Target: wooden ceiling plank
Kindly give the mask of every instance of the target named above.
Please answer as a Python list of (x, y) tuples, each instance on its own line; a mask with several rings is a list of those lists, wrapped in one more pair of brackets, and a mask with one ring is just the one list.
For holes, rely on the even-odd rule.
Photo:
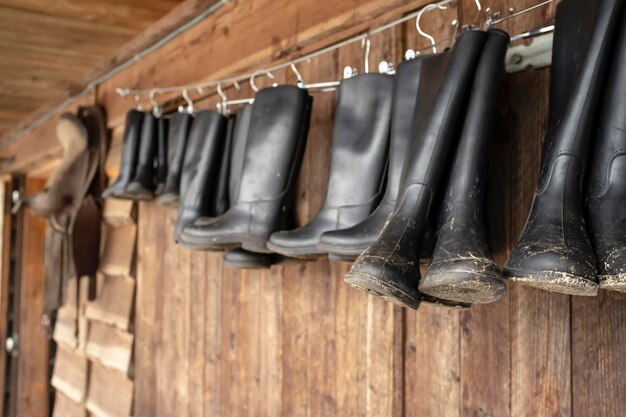
[(110, 0), (1, 0), (0, 5), (22, 10), (75, 19), (91, 22), (100, 22), (120, 27), (129, 28), (139, 30), (144, 30), (153, 22), (161, 17), (178, 4), (182, 0), (124, 0), (120, 1)]

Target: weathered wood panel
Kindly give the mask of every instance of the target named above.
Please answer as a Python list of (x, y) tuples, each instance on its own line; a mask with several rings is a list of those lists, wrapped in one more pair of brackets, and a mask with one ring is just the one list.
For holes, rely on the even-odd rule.
[[(24, 215), (21, 269), (19, 303), (19, 354), (17, 364), (18, 375), (17, 380), (16, 405), (16, 415), (23, 416), (43, 417), (48, 415), (49, 403), (48, 387), (50, 378), (48, 370), (49, 346), (48, 334), (40, 322), (43, 309), (44, 290), (43, 253), (46, 222), (43, 218), (35, 216), (28, 211)], [(42, 190), (45, 182), (37, 179), (28, 179), (26, 183), (26, 194), (33, 194)]]

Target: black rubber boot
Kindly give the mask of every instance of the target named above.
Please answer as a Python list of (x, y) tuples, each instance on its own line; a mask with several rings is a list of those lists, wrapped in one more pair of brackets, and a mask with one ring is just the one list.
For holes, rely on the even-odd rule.
[(165, 185), (167, 177), (168, 167), (167, 161), (168, 157), (168, 141), (169, 119), (165, 117), (160, 117), (158, 120), (157, 153), (156, 160), (156, 188), (154, 194), (158, 196), (162, 195)]
[(180, 183), (180, 202), (178, 210), (178, 217), (174, 233), (174, 240), (177, 241), (182, 230), (201, 216), (217, 216), (212, 206), (216, 193), (215, 188), (223, 159), (224, 145), (227, 141), (227, 118), (217, 112), (209, 110), (205, 110), (197, 113), (193, 119), (186, 146)]
[(594, 142), (588, 182), (588, 192), (586, 204), (587, 220), (591, 240), (597, 259), (597, 268), (600, 288), (617, 291), (626, 292), (626, 219), (624, 207), (626, 200), (626, 70), (626, 7), (621, 22), (617, 43), (611, 61), (609, 73), (606, 83)]
[(103, 191), (102, 198), (114, 197), (118, 198), (122, 197), (126, 190), (127, 185), (131, 182), (134, 176), (137, 163), (140, 139), (142, 125), (144, 117), (144, 113), (138, 110), (132, 110), (127, 112), (119, 174), (115, 181)]
[(504, 72), (504, 61), (509, 41), (509, 35), (499, 30), (489, 31), (475, 76), (473, 89), (467, 113), (442, 209), (442, 225), (438, 233), (438, 237), (431, 265), (419, 283), (419, 292), (439, 298), (466, 303), (489, 303), (504, 297), (506, 290), (501, 272), (491, 256), (485, 235), (483, 220), (483, 197), (485, 164), (490, 135), (496, 111), (496, 103), (500, 81)]
[[(219, 172), (215, 175), (198, 182), (192, 180), (196, 185), (192, 185), (187, 189), (197, 189), (194, 193), (202, 194), (201, 203), (202, 209), (186, 210), (185, 215), (179, 210), (179, 220), (176, 226), (175, 239), (183, 246), (193, 249), (198, 249), (197, 246), (185, 241), (181, 233), (184, 228), (194, 223), (210, 222), (213, 218), (224, 213), (228, 208), (232, 197), (236, 196), (241, 179), (241, 175), (252, 112), (252, 105), (246, 105), (236, 115), (228, 119), (226, 127), (226, 135), (221, 153), (220, 160)], [(225, 266), (237, 268), (268, 268), (274, 261), (274, 255), (253, 253), (240, 249), (226, 250), (224, 257)], [(183, 175), (182, 188), (185, 189), (187, 173), (185, 168)], [(200, 187), (203, 181), (205, 188)], [(185, 196), (190, 191), (185, 191)], [(183, 200), (187, 202), (187, 196)]]
[(552, 70), (551, 105), (549, 124), (543, 151), (540, 179), (529, 217), (518, 244), (514, 249), (505, 267), (505, 275), (512, 280), (534, 287), (567, 294), (593, 296), (597, 293), (595, 256), (586, 230), (583, 212), (582, 181), (593, 131), (593, 124), (600, 95), (607, 73), (608, 59), (613, 50), (616, 30), (620, 22), (622, 1), (610, 0), (593, 1), (579, 0), (564, 0), (557, 8)]
[(158, 204), (164, 206), (177, 207), (180, 199), (180, 183), (186, 146), (190, 128), (194, 116), (187, 113), (177, 112), (171, 116), (168, 137), (168, 173), (163, 191), (159, 199)]
[(389, 134), (393, 86), (393, 75), (371, 73), (343, 80), (337, 90), (337, 103), (334, 121), (329, 180), (325, 202), (318, 214), (307, 224), (294, 230), (277, 232), (271, 235), (268, 248), (277, 253), (296, 258), (312, 259), (327, 255), (317, 247), (322, 233), (353, 226), (368, 217), (380, 200), (384, 189), (384, 181), (389, 143)]
[(134, 200), (150, 200), (154, 198), (155, 180), (155, 156), (157, 148), (157, 140), (159, 119), (155, 117), (152, 113), (145, 113), (141, 131), (141, 136), (137, 161), (135, 172), (133, 179), (126, 188), (125, 192), (125, 196)]
[(400, 187), (400, 180), (403, 166), (408, 151), (415, 136), (412, 130), (413, 115), (415, 111), (416, 102), (422, 65), (422, 57), (398, 64), (394, 80), (389, 159), (384, 197), (374, 212), (363, 221), (351, 227), (340, 230), (324, 232), (320, 238), (319, 249), (328, 253), (330, 259), (344, 261), (353, 261), (369, 246), (374, 242), (382, 230), (387, 219), (394, 209)]
[(201, 225), (195, 224), (186, 228), (183, 233), (185, 241), (204, 248), (220, 248), (242, 247), (253, 252), (270, 253), (266, 245), (270, 235), (281, 227), (282, 218), (290, 202), (288, 198), (292, 193), (306, 141), (311, 107), (311, 98), (306, 91), (294, 86), (283, 86), (262, 89), (256, 94), (239, 191), (233, 204), (225, 214)]
[(345, 279), (348, 284), (406, 307), (417, 308), (421, 299), (418, 291), (419, 271), (419, 248), (436, 194), (442, 183), (458, 141), (476, 68), (487, 34), (481, 31), (468, 31), (460, 36), (453, 50), (422, 58), (422, 81), (418, 93), (417, 102), (426, 104), (417, 106), (414, 121), (416, 139), (408, 153), (401, 180), (401, 187), (396, 206), (377, 240), (358, 257)]

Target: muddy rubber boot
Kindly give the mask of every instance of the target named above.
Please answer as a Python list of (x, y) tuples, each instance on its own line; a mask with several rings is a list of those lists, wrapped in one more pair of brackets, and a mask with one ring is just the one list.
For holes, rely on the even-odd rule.
[(180, 201), (177, 220), (174, 233), (174, 240), (177, 241), (182, 230), (201, 216), (213, 216), (217, 214), (211, 207), (216, 194), (215, 184), (219, 179), (218, 175), (223, 158), (224, 145), (227, 140), (226, 131), (228, 122), (226, 117), (214, 111), (206, 110), (197, 113), (193, 120), (187, 142), (183, 163), (180, 185)]
[(186, 146), (191, 125), (194, 117), (188, 113), (178, 112), (171, 116), (169, 124), (168, 141), (168, 171), (165, 184), (163, 191), (158, 201), (158, 205), (169, 207), (178, 207), (180, 196), (180, 183)]
[(137, 163), (133, 179), (127, 186), (124, 195), (132, 200), (150, 200), (154, 198), (155, 182), (155, 159), (157, 147), (159, 118), (155, 117), (152, 113), (148, 112), (144, 116), (141, 133)]
[(586, 218), (590, 237), (597, 259), (597, 268), (600, 288), (617, 291), (626, 292), (626, 219), (624, 207), (626, 200), (626, 70), (626, 9), (622, 14), (622, 22), (616, 48), (612, 57), (608, 76), (602, 99), (602, 104), (597, 125), (590, 164), (586, 205)]
[(226, 213), (202, 225), (196, 224), (186, 228), (183, 233), (184, 240), (205, 249), (241, 247), (252, 252), (267, 253), (271, 252), (266, 245), (270, 235), (281, 227), (281, 219), (290, 203), (289, 198), (292, 194), (306, 141), (312, 100), (306, 91), (294, 86), (283, 85), (260, 90), (256, 95), (239, 189), (233, 204)]
[(400, 187), (400, 179), (404, 162), (412, 141), (415, 137), (412, 130), (413, 115), (415, 111), (422, 63), (422, 57), (403, 62), (398, 65), (394, 79), (392, 111), (391, 122), (389, 159), (386, 182), (385, 193), (378, 207), (363, 221), (351, 227), (339, 230), (324, 232), (320, 238), (319, 249), (328, 253), (331, 260), (348, 261), (352, 262), (369, 246), (374, 242), (382, 230), (389, 215), (393, 212)]
[(267, 247), (277, 253), (296, 258), (313, 259), (327, 255), (317, 247), (322, 233), (353, 226), (366, 219), (376, 207), (383, 193), (389, 143), (389, 134), (393, 86), (393, 76), (385, 74), (366, 74), (343, 80), (337, 90), (337, 103), (334, 121), (329, 180), (325, 202), (316, 216), (307, 224), (294, 230), (277, 232), (271, 235)]
[(168, 167), (167, 161), (168, 155), (168, 141), (169, 119), (165, 117), (160, 117), (158, 120), (157, 147), (156, 164), (156, 184), (155, 195), (158, 196), (162, 195), (165, 185), (167, 177)]
[(488, 35), (474, 79), (474, 85), (467, 113), (442, 209), (442, 225), (439, 230), (432, 262), (424, 276), (419, 283), (419, 292), (438, 298), (467, 303), (489, 303), (504, 297), (506, 290), (500, 270), (491, 257), (485, 234), (483, 220), (483, 197), (485, 164), (490, 136), (495, 114), (500, 81), (504, 72), (504, 61), (509, 41), (509, 35), (499, 30), (491, 30)]
[(481, 31), (469, 31), (462, 34), (451, 51), (424, 57), (419, 90), (417, 99), (419, 103), (432, 103), (427, 106), (417, 106), (414, 122), (416, 139), (408, 153), (401, 180), (401, 187), (396, 206), (377, 240), (358, 257), (345, 279), (348, 284), (403, 306), (417, 308), (420, 302), (420, 295), (418, 291), (419, 271), (419, 246), (426, 228), (430, 210), (434, 203), (434, 198), (442, 184), (450, 158), (454, 154), (458, 141), (476, 68), (487, 34)]
[(523, 284), (547, 290), (566, 294), (592, 296), (597, 293), (595, 256), (586, 230), (583, 210), (582, 189), (583, 176), (593, 132), (593, 124), (602, 88), (607, 75), (608, 61), (615, 43), (615, 33), (621, 19), (622, 1), (608, 0), (590, 2), (583, 0), (564, 0), (557, 8), (553, 55), (550, 118), (543, 150), (541, 171), (539, 183), (525, 228), (504, 269), (505, 277)]
[(142, 125), (144, 117), (144, 113), (138, 110), (132, 110), (127, 112), (119, 174), (115, 181), (103, 191), (102, 198), (115, 197), (121, 197), (125, 192), (127, 186), (132, 180), (134, 176), (137, 163), (140, 139)]

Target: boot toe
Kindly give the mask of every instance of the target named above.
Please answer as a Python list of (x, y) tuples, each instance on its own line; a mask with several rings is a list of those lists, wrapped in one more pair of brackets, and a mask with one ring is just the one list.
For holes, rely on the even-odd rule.
[(603, 275), (599, 276), (599, 287), (602, 289), (611, 291), (626, 292), (626, 273), (619, 273), (621, 274), (609, 275)]
[(129, 196), (133, 199), (145, 201), (153, 200), (154, 196), (153, 192), (146, 187), (141, 183), (137, 181), (129, 183), (125, 190), (125, 195)]
[(369, 249), (358, 257), (351, 269), (346, 275), (344, 280), (349, 285), (404, 307), (417, 309), (420, 303), (420, 296), (416, 285), (410, 284), (419, 279), (419, 263), (415, 261), (398, 262), (390, 263), (387, 257), (371, 254)]
[(431, 264), (424, 277), (420, 280), (419, 291), (425, 294), (442, 299), (459, 302), (483, 304), (493, 302), (502, 298), (507, 291), (501, 275), (496, 265), (488, 260), (480, 260), (473, 258), (466, 259), (456, 259), (452, 261), (444, 261)]
[(591, 296), (597, 295), (596, 273), (595, 268), (591, 266), (587, 260), (572, 255), (571, 251), (561, 251), (557, 248), (545, 246), (543, 250), (535, 250), (531, 247), (518, 245), (512, 254), (504, 270), (504, 275), (509, 279), (522, 284), (549, 291), (572, 295)]
[(341, 258), (346, 257), (353, 260), (365, 250), (371, 243), (375, 241), (376, 236), (369, 236), (366, 234), (357, 233), (351, 229), (345, 229), (325, 232), (321, 235), (318, 246), (320, 250), (339, 257)]
[(249, 252), (242, 249), (228, 249), (224, 254), (224, 267), (243, 269), (267, 269), (273, 264), (273, 255), (267, 254), (261, 254)]
[(267, 245), (268, 249), (280, 254), (292, 257), (308, 259), (318, 258), (326, 254), (317, 247), (319, 239), (319, 233), (314, 233), (305, 226), (305, 227), (291, 231), (284, 231), (276, 232), (271, 235)]

